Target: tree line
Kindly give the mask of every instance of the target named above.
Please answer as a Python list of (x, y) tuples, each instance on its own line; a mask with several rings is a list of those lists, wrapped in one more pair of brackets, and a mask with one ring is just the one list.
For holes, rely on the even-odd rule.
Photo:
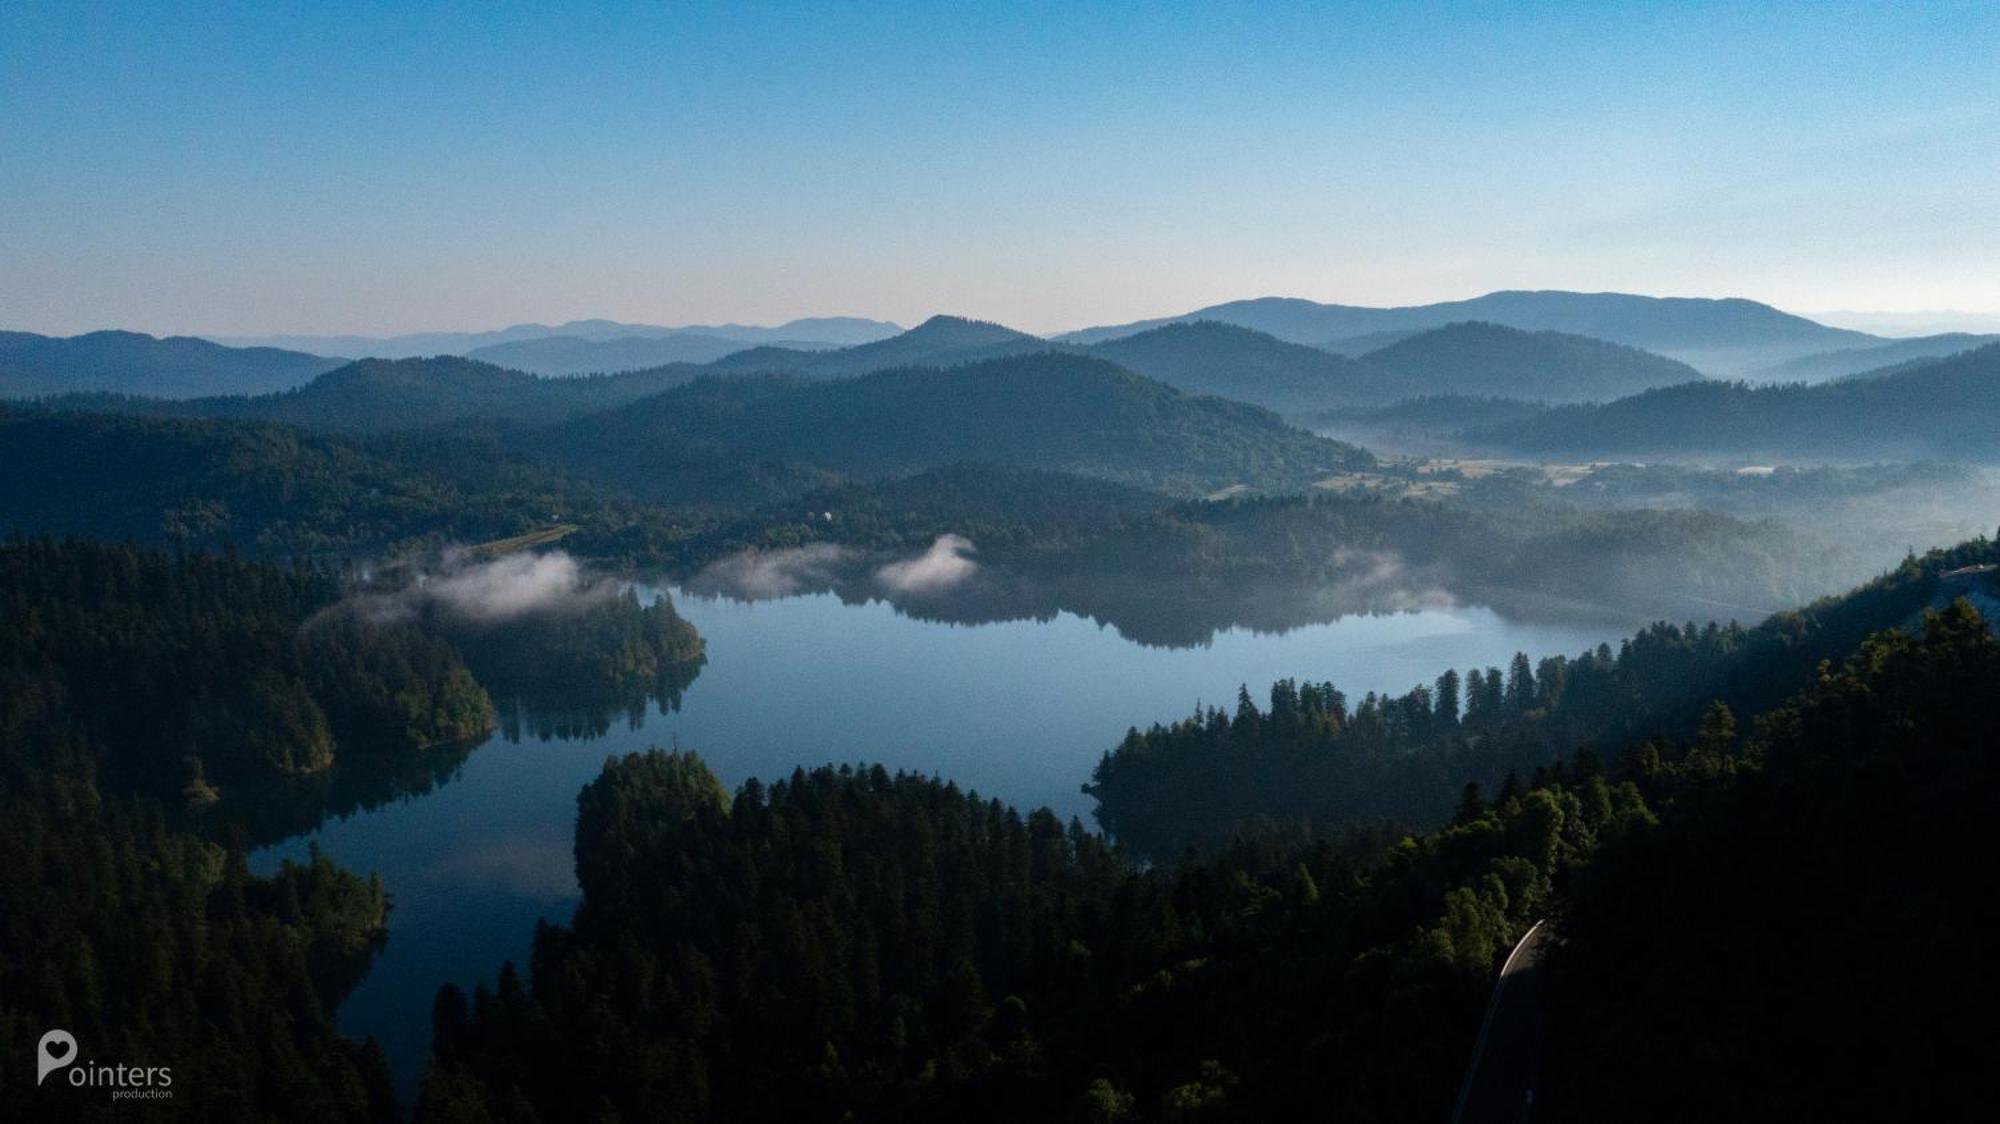
[(1683, 736), (1695, 728), (1708, 702), (1719, 700), (1743, 713), (1761, 713), (1811, 683), (1822, 661), (1841, 659), (1877, 630), (1896, 626), (1951, 595), (1949, 572), (1996, 560), (1996, 543), (1984, 537), (1907, 560), (1894, 570), (1846, 594), (1773, 616), (1755, 627), (1656, 623), (1612, 647), (1532, 661), (1518, 653), (1508, 667), (1451, 671), (1400, 696), (1370, 695), (1351, 702), (1334, 684), (1275, 683), (1264, 710), (1242, 688), (1233, 712), (1213, 707), (1174, 723), (1133, 730), (1100, 761), (1084, 790), (1098, 800), (1097, 819), (1114, 836), (1148, 857), (1171, 858), (1190, 845), (1213, 843), (1257, 821), (1274, 820), (1329, 830), (1380, 822), (1433, 823), (1449, 813), (1452, 794), (1467, 780), (1495, 788), (1510, 774), (1521, 776), (1583, 748), (1612, 755), (1651, 732)]
[[(476, 637), (445, 635), (423, 619), (382, 621), (343, 608), (344, 574), (306, 562), (280, 566), (203, 553), (172, 554), (98, 542), (15, 538), (0, 544), (0, 1052), (25, 1063), (0, 1068), (0, 1097), (26, 1114), (98, 1119), (118, 1108), (100, 1090), (25, 1083), (26, 1061), (49, 1028), (69, 1030), (88, 1059), (171, 1069), (175, 1110), (195, 1118), (401, 1119), (380, 1048), (339, 1035), (331, 1013), (363, 975), (386, 935), (391, 902), (380, 880), (343, 870), (319, 855), (261, 877), (248, 871), (247, 843), (311, 829), (328, 812), (434, 784), (491, 725), (491, 704), (457, 645)], [(665, 673), (664, 663), (699, 653), (699, 637), (667, 607), (609, 595), (576, 622), (499, 636), (494, 654), (524, 665), (536, 640), (551, 640), (553, 664), (582, 679), (604, 675), (616, 685)], [(217, 797), (271, 804), (246, 816), (225, 815)]]

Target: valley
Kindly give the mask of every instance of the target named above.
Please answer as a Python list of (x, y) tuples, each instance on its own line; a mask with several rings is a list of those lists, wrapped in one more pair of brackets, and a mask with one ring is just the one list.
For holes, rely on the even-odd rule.
[[(1982, 675), (1999, 482), (1977, 428), (2000, 386), (1991, 346), (1918, 343), (1890, 370), (1760, 386), (1689, 365), (1721, 351), (1831, 371), (1887, 347), (1751, 305), (1498, 294), (1444, 314), (1263, 304), (1054, 340), (948, 315), (854, 341), (608, 327), (437, 339), (468, 354), (277, 364), (270, 389), (232, 383), (249, 353), (218, 366), (207, 394), (169, 375), (187, 343), (127, 339), (120, 379), (80, 375), (65, 340), (36, 343), (0, 416), (0, 502), (9, 731), (0, 746), (22, 854), (68, 830), (123, 839), (144, 893), (112, 901), (87, 888), (33, 939), (114, 949), (239, 899), (229, 924), (293, 944), (221, 967), (276, 1018), (290, 977), (314, 997), (293, 1038), (318, 1075), (297, 1094), (332, 1116), (549, 1119), (589, 1087), (632, 1114), (789, 1116), (809, 1102), (922, 1119), (1002, 1102), (1011, 1118), (1194, 1099), (1282, 1117), (1327, 1096), (1387, 1116), (1442, 1114), (1500, 955), (1554, 911), (1589, 945), (1545, 966), (1557, 1018), (1619, 1021), (1658, 1036), (1673, 1004), (1621, 1007), (1602, 998), (1644, 940), (1610, 907), (1661, 839), (1729, 839), (1703, 809), (1729, 801), (1805, 814), (1763, 783), (1824, 743), (1788, 733), (1904, 675)], [(1548, 1064), (1576, 1116), (1605, 1104), (1620, 1063), (1573, 1034), (1554, 1037)], [(605, 1034), (672, 1065), (624, 1075), (569, 1045)], [(1946, 702), (1896, 691), (1887, 705), (1968, 745)], [(303, 1059), (251, 1062), (247, 1035), (217, 1055), (242, 1072), (298, 1073)], [(103, 1041), (118, 1010), (72, 1003), (69, 1020)], [(48, 971), (81, 996), (97, 967), (76, 957)], [(191, 882), (143, 864), (158, 854), (201, 856)], [(211, 1032), (192, 1014), (153, 1046)], [(1360, 325), (1339, 348), (1299, 341)]]

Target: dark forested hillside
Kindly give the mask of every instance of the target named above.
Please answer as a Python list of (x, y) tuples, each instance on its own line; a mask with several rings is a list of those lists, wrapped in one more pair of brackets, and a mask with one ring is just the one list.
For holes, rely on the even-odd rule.
[(1511, 773), (1525, 775), (1583, 747), (1613, 755), (1644, 735), (1686, 736), (1710, 701), (1721, 700), (1743, 714), (1757, 714), (1812, 683), (1823, 660), (1843, 658), (1873, 632), (1898, 626), (1961, 588), (1948, 572), (1999, 560), (1993, 543), (1984, 538), (1914, 560), (1853, 592), (1772, 617), (1753, 628), (1655, 624), (1619, 646), (1531, 663), (1519, 655), (1511, 667), (1453, 671), (1400, 697), (1348, 699), (1333, 685), (1278, 683), (1264, 711), (1244, 692), (1232, 713), (1212, 708), (1176, 723), (1134, 731), (1101, 761), (1087, 790), (1099, 801), (1098, 819), (1109, 832), (1146, 854), (1169, 858), (1189, 843), (1213, 842), (1264, 818), (1331, 829), (1388, 818), (1407, 823), (1434, 822), (1447, 813), (1456, 783), (1479, 781), (1490, 790)]
[[(339, 1037), (330, 1015), (379, 947), (389, 906), (383, 887), (318, 860), (252, 878), (240, 847), (228, 849), (168, 827), (168, 811), (212, 799), (218, 786), (328, 770), (337, 754), (394, 758), (421, 743), (485, 730), (487, 699), (447, 645), (409, 629), (303, 628), (334, 594), (330, 575), (198, 556), (169, 557), (116, 546), (13, 540), (0, 547), (0, 1049), (25, 1060), (52, 1026), (72, 1032), (86, 1058), (171, 1068), (173, 1107), (195, 1118), (256, 1119), (303, 1113), (330, 1119), (396, 1119), (382, 1052)], [(0, 1070), (0, 1096), (24, 1117), (71, 1118), (79, 1109), (75, 1089), (29, 1084), (26, 1063)]]
[[(492, 709), (468, 662), (502, 690), (517, 690), (532, 668), (534, 688), (653, 693), (684, 685), (700, 658), (700, 639), (664, 600), (645, 607), (603, 583), (572, 586), (563, 601), (507, 613), (463, 608), (506, 573), (449, 571), (431, 582), (348, 591), (340, 575), (315, 566), (276, 566), (202, 554), (169, 555), (94, 542), (11, 539), (0, 545), (0, 1045), (24, 1058), (51, 1026), (75, 1034), (85, 1059), (169, 1068), (174, 1108), (198, 1119), (274, 1119), (302, 1113), (339, 1120), (399, 1119), (382, 1051), (338, 1036), (331, 1012), (365, 972), (384, 935), (391, 903), (380, 881), (360, 878), (313, 854), (305, 864), (282, 863), (267, 878), (250, 876), (238, 825), (265, 839), (274, 824), (307, 831), (320, 816), (435, 782), (435, 747), (485, 735)], [(53, 1082), (37, 1089), (10, 1065), (0, 1076), (0, 1096), (30, 1115), (74, 1114), (78, 1094)], [(227, 848), (174, 826), (206, 822)]]
[(579, 799), (576, 858), (584, 899), (571, 926), (540, 929), (527, 980), (510, 965), (472, 996), (448, 987), (436, 999), (433, 1066), (418, 1106), (419, 1119), (569, 1119), (580, 1105), (628, 1119), (783, 1121), (1421, 1119), (1445, 1116), (1494, 956), (1542, 906), (1556, 859), (1614, 811), (1522, 803), (1386, 856), (1388, 841), (1361, 836), (1338, 844), (1275, 840), (1166, 869), (1135, 870), (1097, 838), (1043, 810), (1026, 815), (934, 780), (868, 768), (822, 768), (728, 795), (697, 758), (656, 753), (613, 761)]
[(1260, 408), (1209, 398), (1191, 397), (1095, 358), (1039, 353), (952, 368), (889, 371), (850, 380), (804, 383), (775, 380), (709, 380), (533, 436), (529, 447), (569, 467), (643, 492), (721, 454), (738, 460), (806, 463), (846, 472), (881, 475), (972, 459), (1070, 471), (1187, 492), (1244, 484), (1261, 488), (1298, 488), (1338, 469), (1371, 463), (1362, 450), (1298, 431)]
[(1528, 331), (1485, 322), (1463, 322), (1423, 332), (1363, 355), (1362, 362), (1385, 373), (1376, 382), (1373, 402), (1430, 395), (1493, 397), (1557, 403), (1604, 400), (1700, 379), (1702, 374), (1686, 364), (1626, 346), (1557, 331)]
[[(90, 776), (88, 734), (41, 726), (34, 715), (8, 709), (0, 715), (0, 881), (0, 1049), (17, 1062), (0, 1069), (0, 1094), (18, 1119), (109, 1119), (134, 1106), (99, 1101), (61, 1081), (30, 1082), (39, 1039), (51, 1027), (71, 1032), (83, 1057), (141, 1067), (166, 1067), (173, 1112), (197, 1119), (313, 1119), (392, 1122), (400, 1119), (383, 1053), (372, 1039), (359, 1044), (337, 1034), (331, 1012), (365, 972), (381, 940), (389, 907), (383, 886), (316, 857), (307, 865), (284, 864), (268, 878), (250, 875), (244, 853), (166, 827), (160, 809), (150, 801), (100, 795)], [(64, 760), (40, 767), (24, 766), (18, 740), (33, 737)]]
[(1247, 402), (1290, 414), (1382, 398), (1384, 390), (1380, 373), (1347, 357), (1284, 341), (1264, 333), (1214, 320), (1170, 324), (1091, 346), (1091, 353), (1192, 394), (1206, 394)]
[(191, 337), (158, 338), (134, 332), (98, 331), (64, 339), (21, 332), (0, 332), (0, 398), (44, 397), (71, 394), (116, 394), (178, 399), (217, 395), (263, 394), (290, 389), (346, 361), (268, 347), (234, 348)]
[[(702, 640), (664, 598), (650, 605), (584, 575), (565, 558), (459, 562), (424, 573), (394, 567), (359, 586), (322, 567), (249, 563), (202, 554), (172, 555), (89, 542), (13, 539), (0, 546), (0, 699), (40, 736), (8, 746), (34, 767), (53, 767), (65, 735), (94, 748), (94, 772), (108, 786), (201, 804), (231, 785), (323, 773), (344, 757), (394, 759), (435, 745), (485, 735), (492, 722), (485, 684), (505, 696), (587, 694), (625, 706), (678, 692), (702, 661)], [(476, 600), (507, 592), (510, 582), (541, 597), (498, 615)]]
[(2000, 343), (1944, 359), (1901, 367), (1882, 376), (1813, 385), (1753, 386), (1741, 383), (1704, 382), (1656, 390), (1597, 406), (1572, 406), (1531, 418), (1470, 431), (1468, 440), (1526, 453), (1672, 460), (1705, 457), (1836, 460), (1959, 458), (1985, 462), (1995, 458), (1994, 432), (2000, 432)]
[(573, 481), (549, 466), (532, 466), (475, 436), (364, 444), (263, 423), (137, 418), (0, 408), (0, 532), (76, 534), (191, 547), (232, 545), (263, 554), (352, 556), (415, 543), (474, 542), (520, 534), (566, 517), (603, 525), (629, 526), (635, 519), (601, 496), (602, 488)]
[(94, 768), (111, 787), (201, 801), (218, 785), (326, 770), (339, 752), (394, 754), (485, 733), (490, 722), (488, 699), (449, 644), (410, 625), (377, 625), (325, 611), (341, 596), (336, 576), (317, 569), (280, 568), (197, 555), (177, 557), (107, 545), (14, 540), (0, 548), (0, 650), (9, 714), (36, 734), (9, 745), (31, 767), (56, 767), (66, 738), (92, 748)]
[(1989, 1012), (1999, 998), (1994, 974), (1984, 969), (1991, 924), (1989, 838), (2000, 771), (2000, 714), (1988, 702), (2000, 688), (2000, 644), (1970, 605), (1962, 600), (1912, 630), (1886, 632), (1750, 730), (1720, 711), (1678, 763), (1651, 746), (1638, 756), (1642, 785), (1668, 796), (1656, 819), (1612, 840), (1574, 874), (1554, 965), (1554, 1033), (1538, 1114), (1561, 1120), (1978, 1119), (1991, 1107), (1983, 1076), (2000, 1046)]

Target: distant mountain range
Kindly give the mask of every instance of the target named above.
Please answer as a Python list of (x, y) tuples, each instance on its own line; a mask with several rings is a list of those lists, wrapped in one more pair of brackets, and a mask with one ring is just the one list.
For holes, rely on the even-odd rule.
[(950, 366), (1004, 356), (1050, 352), (1093, 355), (1190, 393), (1232, 398), (1289, 414), (1432, 394), (1493, 395), (1560, 402), (1603, 400), (1702, 377), (1690, 366), (1630, 347), (1553, 331), (1531, 332), (1484, 323), (1454, 324), (1399, 336), (1398, 341), (1358, 359), (1283, 340), (1263, 331), (1211, 320), (1175, 321), (1093, 344), (1051, 341), (993, 324), (940, 315), (902, 335), (856, 347), (817, 352), (762, 347), (739, 352), (710, 365), (716, 370), (794, 373), (819, 378), (846, 377), (905, 366)]
[(2000, 340), (2000, 335), (1980, 335), (1964, 333), (1947, 333), (1939, 335), (1902, 339), (1804, 356), (1755, 371), (1750, 377), (1758, 381), (1777, 382), (1818, 382), (1873, 372), (1912, 361), (1948, 356)]
[(487, 332), (429, 332), (386, 337), (343, 335), (281, 335), (261, 337), (213, 337), (216, 342), (234, 346), (278, 347), (324, 355), (384, 358), (402, 358), (433, 355), (466, 355), (485, 347), (562, 336), (591, 342), (630, 338), (662, 338), (680, 335), (708, 336), (735, 341), (741, 346), (788, 344), (822, 347), (849, 346), (891, 336), (903, 330), (893, 323), (854, 317), (802, 318), (772, 327), (735, 324), (669, 327), (597, 319), (572, 321), (560, 325), (524, 324)]
[[(1879, 336), (1833, 328), (1746, 299), (1662, 298), (1626, 294), (1553, 291), (1502, 291), (1467, 300), (1388, 308), (1324, 304), (1296, 298), (1262, 298), (1215, 305), (1178, 316), (1081, 330), (1057, 337), (1066, 342), (1094, 344), (1175, 321), (1216, 320), (1262, 331), (1290, 342), (1348, 350), (1356, 337), (1430, 329), (1456, 322), (1481, 321), (1532, 331), (1554, 330), (1642, 348), (1684, 361), (1710, 374), (1735, 375), (1807, 354), (1879, 342)], [(1383, 337), (1375, 346), (1394, 341)]]
[(1465, 435), (1471, 442), (1521, 454), (1669, 460), (1711, 458), (1776, 462), (1953, 459), (1993, 463), (2000, 455), (2000, 342), (1941, 359), (1907, 363), (1880, 374), (1809, 385), (1766, 385), (1710, 381), (1653, 390), (1605, 404), (1564, 407), (1526, 418), (1472, 430)]
[(640, 336), (595, 340), (574, 336), (548, 336), (480, 347), (466, 353), (468, 358), (538, 375), (559, 376), (638, 370), (674, 363), (708, 363), (753, 346), (739, 340), (700, 334), (685, 333), (668, 336)]
[[(1893, 341), (1827, 328), (1754, 302), (1661, 299), (1616, 294), (1498, 293), (1462, 302), (1405, 309), (1344, 308), (1297, 300), (1245, 301), (1206, 310), (1222, 319), (1186, 318), (1045, 338), (976, 319), (936, 315), (908, 331), (832, 348), (794, 339), (789, 343), (746, 344), (717, 334), (592, 321), (564, 325), (566, 332), (482, 344), (479, 358), (369, 359), (351, 363), (278, 348), (232, 348), (192, 337), (169, 339), (113, 331), (61, 339), (0, 332), (0, 397), (43, 397), (61, 410), (265, 420), (359, 435), (478, 421), (518, 430), (600, 415), (705, 378), (780, 375), (805, 384), (866, 379), (883, 371), (907, 376), (868, 385), (882, 417), (904, 417), (881, 397), (884, 385), (929, 402), (924, 384), (971, 365), (1032, 358), (1020, 370), (1098, 371), (1109, 367), (1179, 396), (1212, 396), (1312, 420), (1355, 437), (1367, 432), (1450, 440), (1459, 428), (1497, 447), (1534, 453), (1653, 456), (1750, 453), (1746, 418), (1770, 415), (1770, 441), (1762, 448), (1781, 456), (1973, 456), (1970, 438), (1944, 431), (1979, 408), (1946, 404), (1931, 388), (1939, 358), (1991, 356), (1988, 336), (1946, 335)], [(1806, 350), (1755, 370), (1760, 381), (1869, 382), (1870, 389), (1794, 399), (1745, 385), (1705, 385), (1698, 367), (1605, 336), (1732, 349), (1739, 359), (1771, 349)], [(1046, 394), (1008, 404), (1022, 418), (1042, 418), (1068, 408), (1056, 381), (1015, 378), (1018, 392)], [(873, 321), (803, 321), (757, 332), (881, 333), (893, 326)], [(1423, 320), (1477, 310), (1517, 322)], [(1198, 468), (1179, 476), (1179, 486), (1228, 474)], [(1952, 392), (1981, 402), (1977, 377)], [(1949, 416), (1927, 421), (1913, 414), (1925, 402)], [(743, 457), (788, 456), (740, 442)], [(1432, 400), (1397, 414), (1382, 408), (1414, 398)], [(853, 467), (819, 458), (804, 461), (830, 472)], [(1325, 347), (1299, 340), (1346, 332)], [(1703, 411), (1725, 418), (1702, 431)], [(558, 330), (530, 326), (487, 335)], [(1598, 335), (1544, 325), (1574, 324)]]
[(1048, 340), (996, 324), (940, 314), (899, 335), (843, 348), (810, 352), (793, 347), (767, 346), (737, 352), (712, 365), (719, 370), (794, 373), (819, 378), (843, 377), (908, 366), (948, 366), (1001, 356), (1051, 350), (1055, 347)]
[(345, 360), (271, 348), (234, 348), (191, 337), (158, 338), (134, 332), (99, 331), (62, 339), (23, 332), (0, 332), (0, 398), (23, 398), (78, 393), (102, 393), (178, 398), (217, 394), (259, 394), (288, 389), (343, 364)]
[[(363, 434), (471, 419), (537, 423), (605, 409), (709, 375), (785, 374), (820, 381), (901, 369), (941, 370), (1013, 355), (1055, 354), (1102, 359), (1186, 393), (1222, 397), (1291, 414), (1382, 404), (1406, 397), (1441, 394), (1507, 397), (1558, 402), (1612, 399), (1637, 390), (1701, 377), (1685, 365), (1627, 347), (1555, 332), (1529, 332), (1487, 324), (1451, 325), (1411, 335), (1358, 360), (1286, 341), (1252, 329), (1209, 321), (1170, 324), (1089, 346), (1053, 342), (1000, 325), (939, 315), (902, 334), (852, 347), (818, 350), (769, 346), (736, 350), (710, 362), (668, 361), (621, 369), (674, 355), (708, 355), (733, 345), (705, 336), (636, 337), (597, 341), (552, 336), (478, 349), (509, 364), (456, 357), (360, 360), (320, 374), (309, 383), (278, 394), (206, 395), (178, 400), (144, 394), (122, 402), (105, 401), (106, 390), (57, 403), (64, 408), (257, 419)], [(254, 353), (189, 341), (238, 362)], [(602, 368), (618, 372), (604, 377), (579, 377)]]

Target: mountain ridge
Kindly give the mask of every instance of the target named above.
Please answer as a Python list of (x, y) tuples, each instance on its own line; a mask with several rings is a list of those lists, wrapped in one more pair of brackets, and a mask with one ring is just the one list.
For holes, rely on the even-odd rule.
[(1701, 379), (1702, 373), (1681, 362), (1633, 347), (1555, 330), (1526, 330), (1480, 321), (1465, 321), (1423, 331), (1362, 355), (1358, 362), (1403, 380), (1403, 385), (1386, 387), (1390, 399), (1446, 394), (1476, 397), (1496, 397), (1564, 403), (1618, 398), (1647, 389)]
[(776, 346), (759, 346), (724, 357), (709, 366), (719, 371), (791, 372), (821, 378), (862, 375), (905, 366), (946, 366), (1014, 354), (1053, 349), (1053, 345), (1042, 338), (989, 321), (939, 314), (898, 335), (849, 347), (815, 352)]
[(347, 361), (277, 348), (236, 348), (189, 336), (158, 337), (124, 330), (101, 330), (68, 337), (54, 337), (25, 332), (0, 331), (0, 397), (20, 398), (82, 393), (140, 394), (164, 398), (187, 398), (214, 394), (261, 393), (290, 389)]
[(1557, 330), (1659, 352), (1712, 373), (1740, 373), (1758, 365), (1845, 346), (1858, 346), (1880, 339), (1865, 333), (1829, 327), (1746, 298), (1657, 297), (1613, 292), (1583, 293), (1564, 290), (1501, 290), (1468, 299), (1409, 306), (1379, 307), (1320, 303), (1300, 298), (1270, 297), (1224, 302), (1179, 315), (1082, 329), (1054, 337), (1061, 342), (1096, 343), (1175, 321), (1214, 319), (1264, 331), (1290, 342), (1330, 347), (1357, 336), (1442, 326), (1453, 321), (1480, 320), (1526, 330)]
[(1802, 381), (1815, 382), (1879, 372), (1915, 360), (1947, 357), (2000, 340), (2000, 335), (1957, 332), (1887, 341), (1869, 346), (1815, 353), (1774, 365), (1752, 373), (1754, 379), (1773, 382)]
[(392, 336), (283, 334), (263, 336), (222, 336), (202, 337), (227, 346), (275, 346), (321, 354), (337, 354), (360, 358), (408, 358), (445, 354), (461, 354), (482, 347), (564, 335), (600, 341), (615, 338), (661, 338), (684, 334), (709, 335), (742, 341), (747, 346), (788, 339), (843, 347), (889, 336), (903, 330), (894, 323), (858, 317), (817, 317), (796, 319), (773, 327), (739, 324), (666, 326), (627, 323), (603, 319), (574, 320), (555, 325), (525, 323), (487, 331), (441, 331), (410, 333)]
[(1780, 461), (1961, 458), (1988, 464), (2000, 458), (1992, 433), (2000, 432), (2000, 342), (1941, 359), (1905, 364), (1873, 377), (1761, 386), (1740, 382), (1711, 381), (1650, 390), (1600, 405), (1566, 406), (1518, 421), (1468, 431), (1466, 440), (1500, 449), (1537, 454), (1634, 457), (1673, 460), (1694, 457), (1754, 458)]

